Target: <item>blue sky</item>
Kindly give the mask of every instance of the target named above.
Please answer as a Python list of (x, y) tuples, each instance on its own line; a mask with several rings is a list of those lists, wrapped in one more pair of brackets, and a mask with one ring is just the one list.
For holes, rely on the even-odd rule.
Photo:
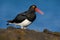
[[(16, 17), (16, 15), (27, 10), (28, 10), (29, 6), (33, 5), (34, 4), (41, 10), (44, 12), (44, 15), (41, 15), (36, 12), (37, 17), (35, 21), (27, 28), (40, 31), (44, 31), (42, 30), (46, 28), (52, 31), (55, 31), (60, 32), (60, 0), (0, 0), (0, 28), (5, 28), (9, 26), (5, 25), (8, 23), (5, 21), (10, 20), (11, 20)], [(2, 19), (5, 18), (7, 20)]]

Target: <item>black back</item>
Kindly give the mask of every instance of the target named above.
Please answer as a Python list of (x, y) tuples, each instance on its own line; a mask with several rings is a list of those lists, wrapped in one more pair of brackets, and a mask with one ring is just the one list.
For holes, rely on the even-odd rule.
[(34, 21), (36, 17), (35, 12), (29, 11), (27, 11), (23, 13), (17, 15), (15, 19), (14, 18), (12, 22), (19, 23), (20, 23), (26, 19), (27, 19), (32, 22)]

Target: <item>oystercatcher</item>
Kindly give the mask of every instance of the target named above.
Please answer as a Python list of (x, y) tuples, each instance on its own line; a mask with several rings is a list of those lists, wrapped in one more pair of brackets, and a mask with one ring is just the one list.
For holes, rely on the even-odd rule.
[(36, 19), (36, 15), (35, 12), (40, 12), (38, 13), (42, 14), (44, 13), (35, 6), (37, 5), (31, 5), (28, 10), (19, 14), (12, 20), (7, 21), (9, 25), (10, 24), (13, 24), (21, 26), (21, 29), (26, 29), (28, 25), (29, 25)]

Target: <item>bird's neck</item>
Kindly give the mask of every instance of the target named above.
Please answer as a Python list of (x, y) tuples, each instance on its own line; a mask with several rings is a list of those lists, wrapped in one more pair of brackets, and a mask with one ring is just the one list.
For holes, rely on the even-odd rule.
[(35, 11), (33, 10), (28, 10), (30, 14), (31, 13), (35, 14)]

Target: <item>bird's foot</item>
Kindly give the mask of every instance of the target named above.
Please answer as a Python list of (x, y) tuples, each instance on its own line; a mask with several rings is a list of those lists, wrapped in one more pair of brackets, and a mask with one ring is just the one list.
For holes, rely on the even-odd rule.
[(27, 27), (22, 28), (25, 29), (27, 29)]
[(27, 27), (21, 27), (21, 29), (27, 29)]

